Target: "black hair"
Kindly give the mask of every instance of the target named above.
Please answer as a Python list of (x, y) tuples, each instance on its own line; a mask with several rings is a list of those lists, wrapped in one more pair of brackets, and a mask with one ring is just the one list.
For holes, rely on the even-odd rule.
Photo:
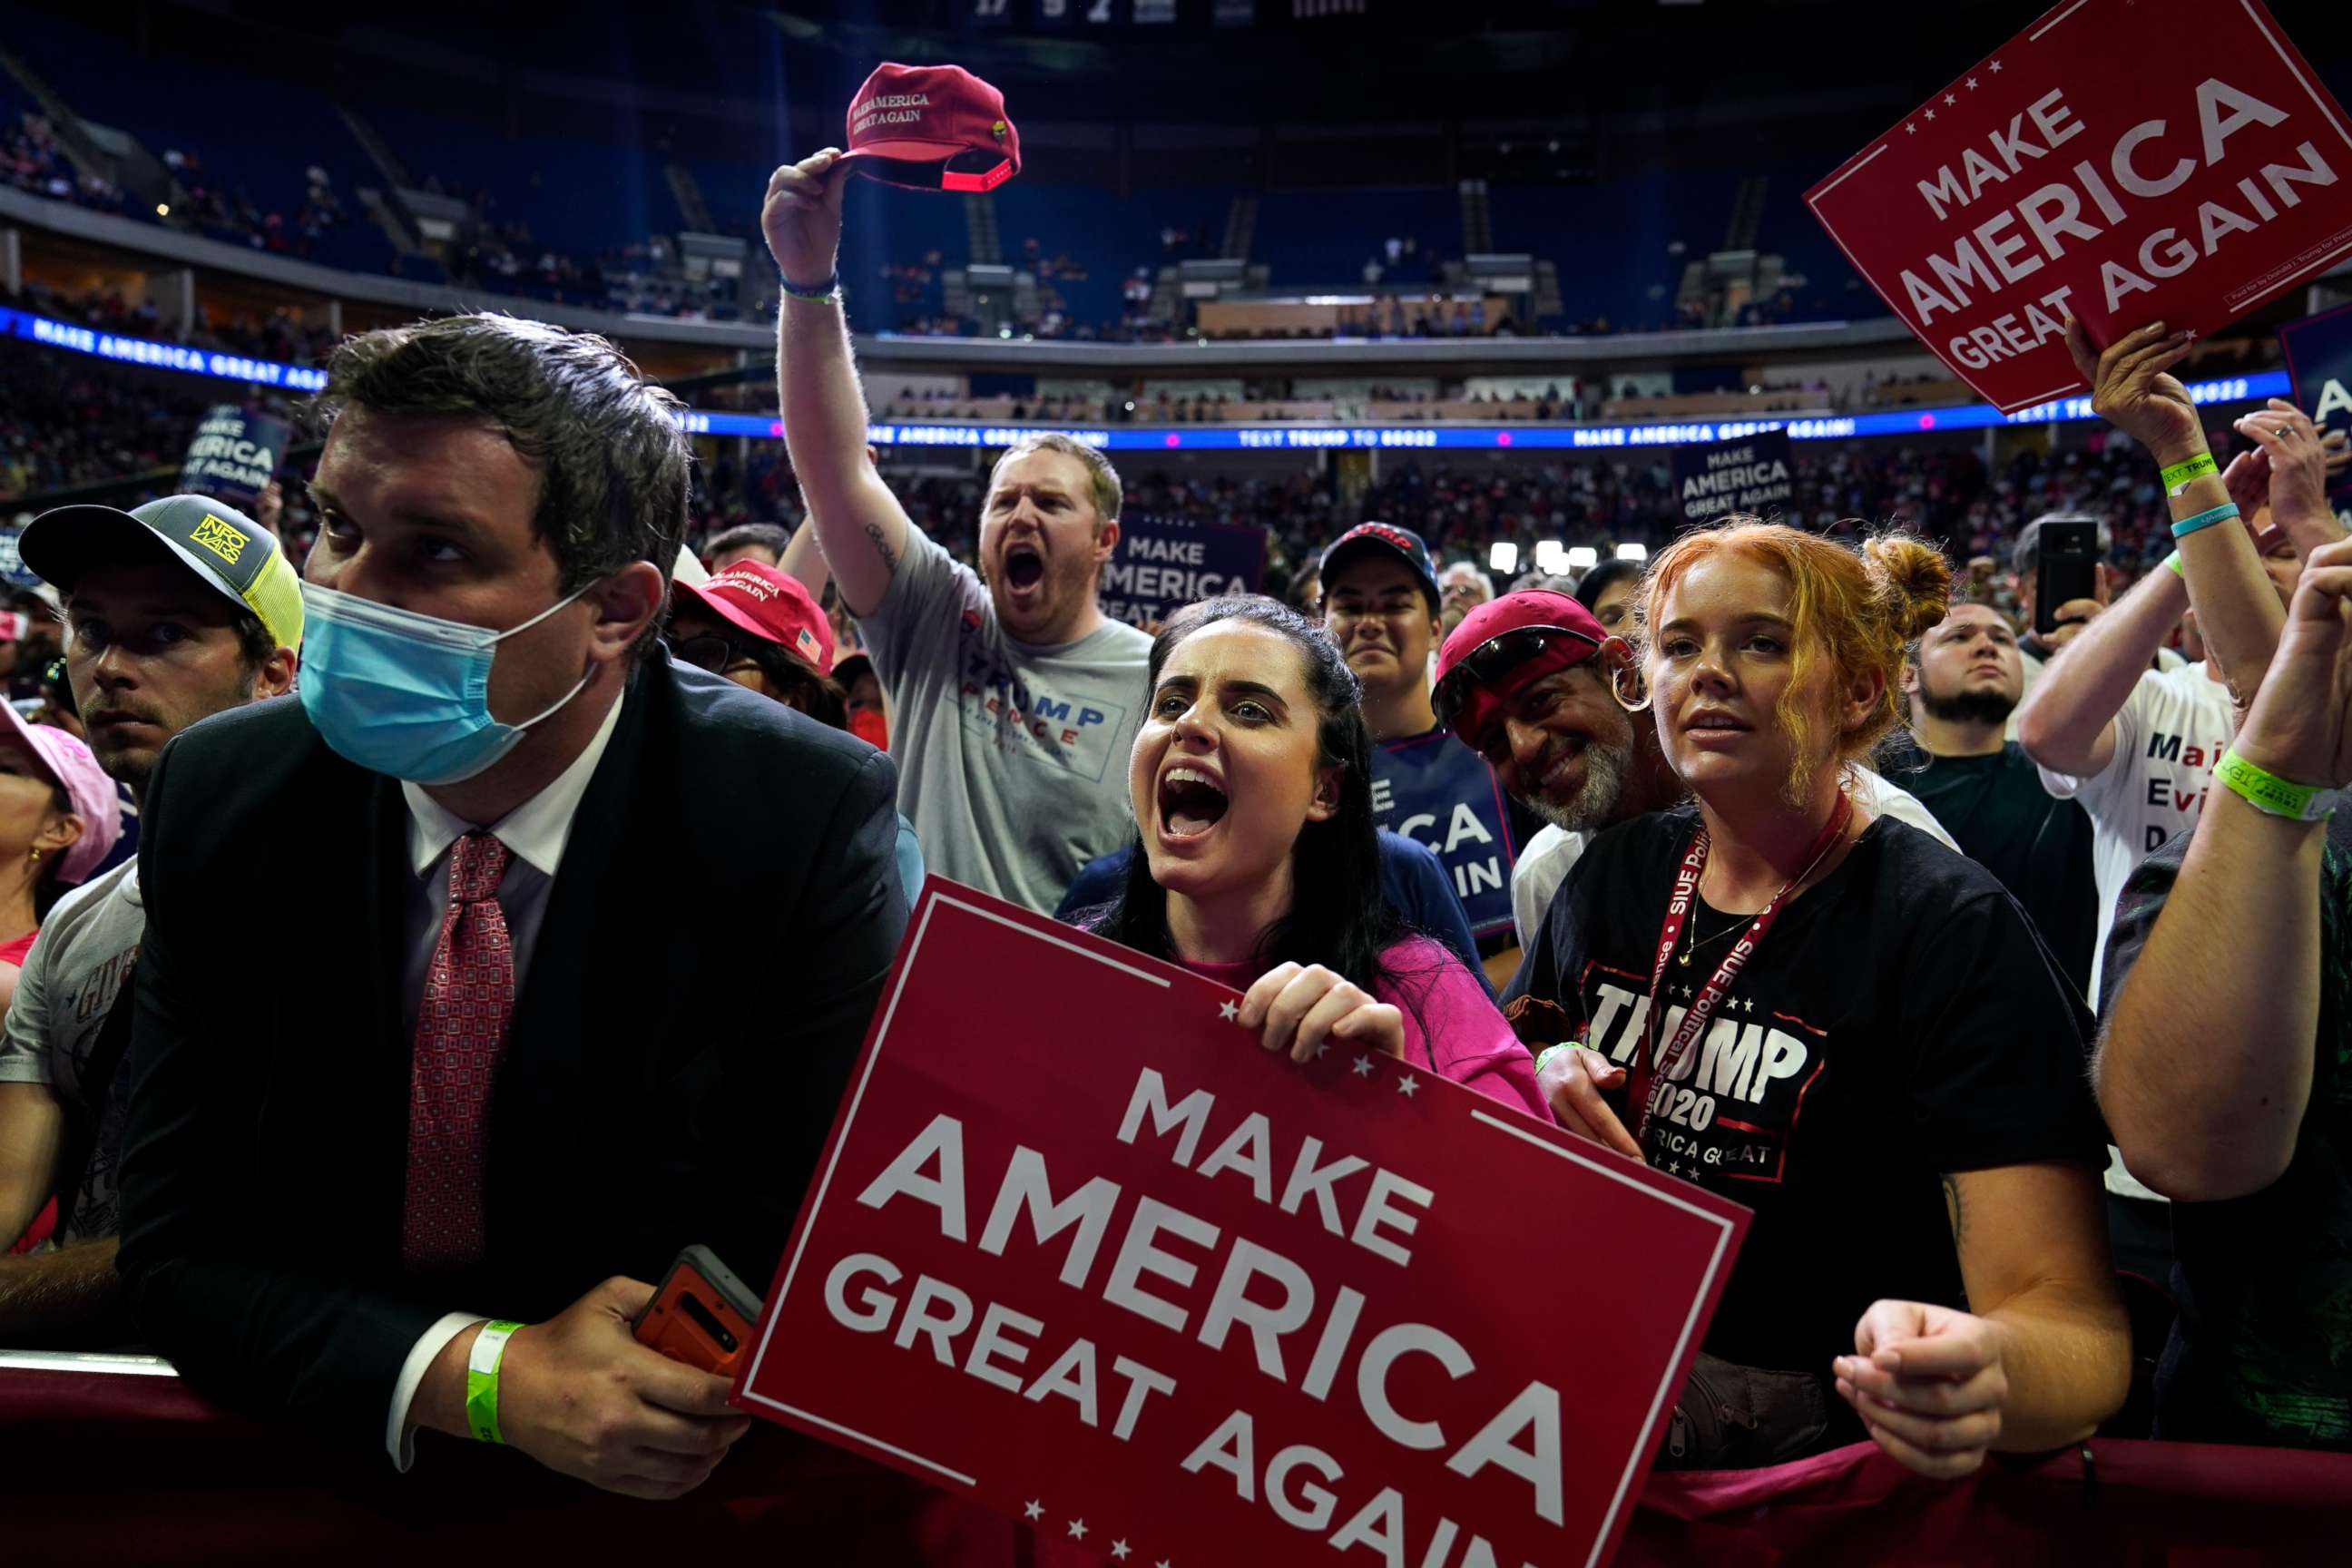
[(1585, 574), (1574, 590), (1574, 596), (1585, 609), (1597, 615), (1598, 601), (1612, 587), (1621, 583), (1640, 580), (1645, 569), (1644, 563), (1621, 558), (1613, 558), (1597, 563)]
[(238, 639), (240, 665), (249, 678), (257, 677), (278, 647), (277, 640), (266, 628), (258, 616), (245, 611), (235, 617), (234, 627)]
[(769, 523), (745, 523), (731, 527), (710, 538), (704, 546), (704, 554), (713, 557), (730, 550), (751, 545), (767, 550), (780, 562), (790, 542), (791, 533), (780, 525)]
[(777, 700), (802, 710), (809, 717), (837, 730), (848, 728), (847, 701), (845, 687), (781, 644), (759, 640), (738, 645), (741, 653), (761, 670)]
[[(1290, 912), (1262, 933), (1252, 960), (1261, 973), (1286, 962), (1322, 965), (1368, 992), (1391, 974), (1381, 955), (1410, 931), (1385, 899), (1370, 777), (1371, 740), (1360, 710), (1361, 685), (1328, 634), (1296, 612), (1264, 595), (1233, 594), (1185, 606), (1169, 618), (1151, 644), (1146, 692), (1152, 694), (1170, 655), (1190, 636), (1221, 621), (1238, 620), (1274, 631), (1299, 650), (1318, 721), (1318, 768), (1337, 766), (1340, 773), (1337, 810), (1327, 820), (1304, 824), (1292, 851), (1294, 899)], [(1138, 829), (1121, 897), (1112, 903), (1081, 914), (1080, 922), (1130, 949), (1172, 962), (1175, 956), (1166, 921), (1166, 892), (1154, 881)]]

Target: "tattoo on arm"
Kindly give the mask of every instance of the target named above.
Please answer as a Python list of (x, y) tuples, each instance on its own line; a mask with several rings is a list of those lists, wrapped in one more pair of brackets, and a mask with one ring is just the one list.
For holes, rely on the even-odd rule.
[(1957, 1249), (1965, 1247), (1966, 1218), (1961, 1192), (1956, 1180), (1951, 1174), (1943, 1174), (1940, 1179), (1952, 1236)]
[(865, 531), (871, 542), (885, 568), (886, 574), (895, 575), (898, 561), (897, 554), (887, 546), (885, 530), (877, 523), (868, 521), (864, 526)]

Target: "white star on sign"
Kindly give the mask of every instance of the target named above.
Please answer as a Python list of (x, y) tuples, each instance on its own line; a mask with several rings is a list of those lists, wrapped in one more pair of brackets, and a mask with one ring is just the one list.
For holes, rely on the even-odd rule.
[(1315, 1059), (1321, 1059), (1328, 1050), (1328, 1040), (1318, 1043), (1314, 1054)]
[(1075, 1539), (1083, 1539), (1087, 1532), (1087, 1528), (1083, 1520), (1072, 1520), (1068, 1525), (1068, 1534)]
[(1956, 104), (1957, 100), (1956, 96), (1948, 92), (1943, 99), (1947, 106), (1952, 106)]
[(1374, 1063), (1369, 1055), (1358, 1057), (1351, 1068), (1358, 1076), (1369, 1079), (1372, 1076), (1375, 1070)]
[(1131, 1550), (1128, 1542), (1123, 1540), (1114, 1541), (1111, 1551), (1114, 1557), (1123, 1561), (1130, 1555)]
[(1906, 134), (1916, 135), (1916, 124), (1915, 123), (1906, 123)]
[(1991, 72), (1996, 73), (2000, 72), (2002, 68), (2000, 61), (1995, 58), (1989, 62), (1989, 68)]
[(1238, 1005), (1231, 1000), (1221, 1003), (1221, 1016), (1223, 1020), (1232, 1021), (1237, 1017)]
[(1024, 1504), (1024, 1518), (1034, 1521), (1041, 1518), (1044, 1510), (1040, 1500), (1033, 1500)]
[(2192, 342), (2198, 338), (2199, 334), (2194, 329), (2186, 329), (2183, 333), (2185, 340)]
[(1398, 1088), (1400, 1093), (1410, 1099), (1417, 1094), (1418, 1081), (1408, 1073), (1400, 1077)]
[(1970, 90), (1975, 90), (1979, 84), (1978, 79), (1974, 77), (1967, 78), (1966, 86)]
[(1936, 118), (1936, 113), (1934, 110), (1930, 109), (1926, 111), (1924, 118), (1928, 121), (1932, 122)]

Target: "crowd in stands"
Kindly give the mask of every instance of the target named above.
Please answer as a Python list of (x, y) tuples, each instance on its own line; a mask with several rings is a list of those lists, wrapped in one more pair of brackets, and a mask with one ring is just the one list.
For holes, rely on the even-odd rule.
[(0, 176), (16, 189), (107, 212), (120, 212), (123, 205), (122, 194), (110, 180), (79, 170), (58, 140), (47, 117), (28, 110), (19, 111), (0, 132)]

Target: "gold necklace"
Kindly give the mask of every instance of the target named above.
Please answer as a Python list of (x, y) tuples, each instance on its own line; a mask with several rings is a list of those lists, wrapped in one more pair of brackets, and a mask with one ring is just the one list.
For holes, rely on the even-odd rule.
[(1696, 950), (1733, 935), (1753, 920), (1753, 915), (1745, 915), (1737, 918), (1728, 928), (1701, 941), (1696, 936), (1695, 919), (1688, 923), (1689, 938), (1676, 960), (1677, 965), (1687, 968), (1691, 965)]

